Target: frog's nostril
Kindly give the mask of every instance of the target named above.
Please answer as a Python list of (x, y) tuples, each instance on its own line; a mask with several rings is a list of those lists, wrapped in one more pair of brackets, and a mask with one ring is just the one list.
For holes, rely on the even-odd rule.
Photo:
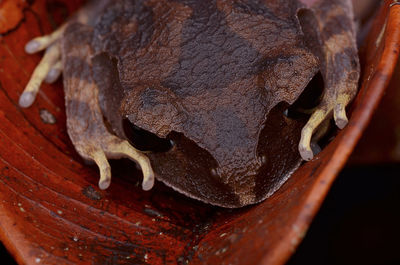
[(322, 98), (323, 93), (324, 89), (324, 83), (322, 75), (319, 71), (308, 84), (302, 93), (294, 103), (287, 109), (282, 113), (287, 117), (293, 119), (297, 119), (307, 117), (312, 114), (314, 108), (318, 106)]
[(125, 134), (128, 138), (132, 145), (136, 148), (142, 151), (162, 152), (166, 152), (170, 150), (175, 144), (172, 140), (158, 137), (158, 136), (135, 125), (131, 123), (128, 119), (124, 119), (123, 124)]

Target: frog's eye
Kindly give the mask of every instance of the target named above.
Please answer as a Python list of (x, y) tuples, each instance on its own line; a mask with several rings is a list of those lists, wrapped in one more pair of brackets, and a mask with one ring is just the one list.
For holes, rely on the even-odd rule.
[(298, 98), (289, 108), (284, 111), (284, 115), (289, 118), (293, 119), (297, 119), (301, 118), (308, 117), (312, 114), (314, 109), (318, 106), (321, 101), (323, 95), (324, 87), (324, 83), (323, 78), (321, 72), (318, 72), (308, 84), (302, 93)]
[(165, 138), (161, 138), (154, 134), (135, 125), (130, 122), (129, 119), (124, 119), (123, 124), (125, 134), (128, 138), (132, 145), (136, 148), (141, 151), (164, 152), (169, 151), (173, 146), (173, 141), (169, 139)]

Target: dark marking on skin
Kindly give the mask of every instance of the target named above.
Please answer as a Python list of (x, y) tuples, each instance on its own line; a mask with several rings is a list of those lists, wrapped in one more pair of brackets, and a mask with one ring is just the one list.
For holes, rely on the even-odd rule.
[[(342, 52), (334, 54), (334, 58), (332, 63), (335, 65), (335, 75), (332, 75), (331, 78), (330, 82), (333, 83), (340, 82), (345, 76), (349, 74), (347, 69), (351, 69), (354, 68), (355, 58), (357, 58), (357, 55), (351, 47), (347, 47), (349, 48), (345, 48)], [(354, 81), (358, 80), (358, 73), (356, 72), (357, 76), (353, 76), (350, 80), (348, 75), (345, 80), (345, 81), (349, 82), (350, 81)], [(357, 66), (355, 67), (358, 67), (358, 63)]]
[[(233, 2), (233, 6), (236, 10), (235, 11), (246, 13), (250, 15), (261, 15), (267, 19), (271, 21), (280, 22), (287, 22), (276, 14), (269, 8), (265, 4), (265, 0), (239, 0)], [(294, 1), (288, 0), (284, 0), (277, 4), (283, 10), (285, 10), (285, 12), (289, 13), (288, 8), (293, 8), (293, 10), (296, 10), (298, 4)]]
[(217, 9), (215, 1), (208, 0), (206, 1), (179, 1), (192, 7), (193, 12), (191, 17), (185, 21), (182, 32), (181, 54), (178, 63), (175, 68), (162, 84), (170, 89), (179, 97), (195, 96), (207, 90), (216, 91), (226, 87), (237, 80), (243, 79), (252, 74), (257, 66), (262, 60), (262, 55), (258, 53), (247, 40), (240, 37), (228, 27), (225, 19), (225, 15)]
[[(73, 136), (69, 130), (70, 137), (77, 141), (84, 139), (88, 137), (93, 141), (96, 137), (101, 137), (112, 128), (107, 128), (106, 124), (104, 124), (104, 117), (94, 109), (86, 102), (78, 99), (70, 99), (66, 101), (66, 108), (71, 111), (66, 113), (72, 117), (81, 116), (83, 118), (73, 120), (74, 124), (73, 125), (75, 129), (75, 133)], [(93, 146), (87, 145), (86, 149), (92, 152), (94, 152)], [(109, 142), (110, 145), (118, 143)], [(99, 126), (98, 124), (102, 124), (104, 126)], [(90, 158), (84, 157), (86, 159)]]
[(215, 122), (220, 125), (222, 130), (226, 128), (230, 128), (229, 124), (236, 124), (236, 130), (232, 131), (221, 131), (216, 137), (216, 142), (220, 143), (221, 147), (227, 147), (225, 146), (236, 145), (239, 149), (240, 147), (245, 148), (249, 144), (248, 142), (251, 137), (248, 130), (245, 122), (241, 121), (240, 117), (239, 117), (234, 113), (230, 110), (223, 106), (216, 107), (214, 114)]
[[(116, 1), (105, 10), (95, 28), (95, 37), (102, 40), (93, 42), (99, 44), (96, 48), (98, 50), (108, 51), (113, 54), (123, 53), (129, 50), (136, 50), (149, 44), (154, 32), (154, 24), (155, 18), (151, 7), (145, 5), (146, 0), (140, 0), (136, 1)], [(136, 21), (137, 28), (134, 32), (125, 30), (125, 27), (135, 22)]]
[(73, 109), (78, 113), (88, 113), (92, 112), (92, 110), (87, 102), (81, 101), (78, 99), (72, 99), (67, 101), (66, 102), (66, 106), (67, 106), (72, 109)]
[(345, 15), (339, 15), (333, 17), (329, 20), (325, 22), (323, 29), (320, 34), (323, 39), (327, 40), (331, 37), (335, 35), (338, 35), (345, 34), (348, 30), (352, 26), (350, 22), (346, 17)]
[(307, 9), (300, 9), (298, 12), (298, 17), (301, 27), (303, 33), (305, 37), (305, 42), (308, 48), (313, 51), (313, 52), (317, 57), (321, 58), (322, 56), (322, 52), (321, 45), (319, 39), (319, 34), (316, 29), (318, 28), (318, 23), (316, 18), (314, 14), (311, 10)]
[[(84, 80), (92, 83), (92, 79), (90, 70), (91, 66), (87, 63), (85, 59), (77, 56), (70, 55), (67, 59), (68, 63), (66, 66), (66, 68), (63, 72), (64, 78), (68, 79), (72, 78), (76, 78), (80, 80)], [(72, 71), (67, 69), (79, 69), (82, 71), (76, 71), (78, 70)]]
[[(93, 36), (93, 30), (89, 26), (76, 22), (71, 22), (73, 23), (69, 24), (64, 33), (65, 38), (64, 36), (63, 40), (64, 46), (69, 48), (68, 49), (72, 52), (78, 52), (79, 55), (79, 51), (81, 47), (82, 50), (87, 50), (87, 44), (90, 44)], [(67, 56), (67, 60), (69, 57), (71, 56)]]
[(140, 95), (139, 101), (144, 103), (143, 104), (142, 107), (147, 110), (151, 111), (151, 110), (159, 105), (160, 101), (159, 97), (162, 97), (163, 95), (162, 91), (158, 89), (155, 89), (151, 87), (145, 87)]
[[(313, 9), (317, 9), (320, 16), (325, 18), (330, 16), (329, 15), (332, 11), (333, 10), (337, 10), (338, 2), (340, 1), (330, 1), (324, 0), (326, 1), (321, 0), (323, 1), (317, 1), (313, 6)], [(342, 2), (344, 2), (343, 0)], [(323, 2), (323, 5), (322, 3)]]

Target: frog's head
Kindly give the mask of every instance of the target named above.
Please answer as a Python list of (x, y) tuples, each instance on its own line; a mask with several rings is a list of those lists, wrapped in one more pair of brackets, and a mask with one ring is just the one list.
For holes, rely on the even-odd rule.
[[(309, 77), (300, 82), (298, 77), (295, 81), (285, 81), (288, 87), (298, 85), (303, 89), (295, 90), (287, 104), (289, 90), (282, 88), (274, 91), (270, 86), (280, 81), (278, 73), (271, 79), (271, 71), (268, 67), (257, 73), (230, 83), (216, 80), (213, 88), (199, 86), (198, 91), (191, 86), (179, 87), (169, 79), (158, 82), (137, 83), (124, 97), (120, 112), (134, 125), (130, 131), (131, 139), (134, 145), (142, 149), (153, 149), (149, 156), (157, 178), (177, 190), (191, 197), (214, 204), (226, 207), (238, 207), (260, 201), (280, 187), (294, 169), (300, 164), (301, 160), (297, 150), (301, 129), (306, 119), (292, 119), (285, 116), (285, 111), (297, 98), (312, 77), (313, 72), (308, 73)], [(298, 57), (294, 56), (286, 60), (287, 64)], [(283, 61), (280, 61), (280, 69), (285, 69)], [(143, 138), (150, 142), (143, 145)], [(180, 83), (185, 85), (185, 79)], [(279, 73), (284, 76), (287, 72)], [(270, 93), (277, 93), (273, 97)]]
[[(237, 23), (243, 19), (227, 16), (223, 6), (217, 8), (210, 5), (200, 9), (191, 8), (183, 23), (171, 19), (180, 35), (170, 35), (168, 41), (162, 40), (165, 46), (151, 46), (122, 58), (119, 64), (120, 78), (125, 90), (120, 111), (135, 127), (131, 130), (133, 144), (139, 147), (141, 139), (153, 139), (163, 147), (158, 151), (149, 154), (156, 177), (168, 185), (191, 197), (226, 207), (237, 207), (258, 202), (273, 193), (299, 164), (301, 160), (297, 150), (300, 132), (305, 120), (291, 120), (284, 115), (285, 109), (296, 100), (318, 70), (317, 59), (302, 45), (299, 26), (287, 18), (270, 22), (265, 15), (254, 14), (254, 19), (245, 21), (261, 25), (260, 31), (273, 31), (277, 23), (285, 24), (288, 30), (279, 33), (273, 42), (252, 32)], [(281, 43), (277, 48), (273, 43)], [(166, 52), (172, 56), (165, 58)]]

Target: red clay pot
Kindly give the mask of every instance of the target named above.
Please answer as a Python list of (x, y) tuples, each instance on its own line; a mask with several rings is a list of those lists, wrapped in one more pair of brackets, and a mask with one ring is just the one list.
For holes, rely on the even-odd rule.
[[(283, 264), (295, 250), (319, 208), (334, 179), (345, 163), (365, 128), (385, 89), (393, 72), (400, 49), (400, 5), (391, 5), (393, 1), (384, 1), (367, 39), (364, 51), (361, 89), (352, 107), (350, 123), (313, 161), (304, 164), (279, 191), (266, 201), (257, 205), (237, 210), (228, 210), (210, 206), (186, 198), (159, 184), (150, 192), (143, 192), (139, 187), (140, 176), (129, 176), (117, 170), (113, 173), (113, 183), (107, 191), (97, 190), (97, 168), (84, 165), (74, 151), (66, 133), (62, 84), (44, 85), (34, 106), (28, 109), (19, 109), (17, 105), (19, 95), (28, 81), (30, 75), (40, 59), (40, 55), (26, 55), (23, 48), (26, 42), (36, 36), (50, 32), (82, 4), (82, 0), (47, 0), (25, 1), (3, 0), (0, 4), (0, 13), (9, 23), (0, 22), (0, 121), (0, 238), (20, 264), (67, 264), (71, 263), (96, 264)], [(118, 161), (117, 165), (130, 166), (124, 161)], [(55, 121), (52, 125), (52, 115)]]
[(355, 165), (370, 164), (379, 164), (400, 163), (400, 115), (398, 115), (400, 112), (400, 62), (398, 61), (390, 82), (378, 107), (372, 118), (371, 122), (363, 134), (350, 159), (350, 164)]

